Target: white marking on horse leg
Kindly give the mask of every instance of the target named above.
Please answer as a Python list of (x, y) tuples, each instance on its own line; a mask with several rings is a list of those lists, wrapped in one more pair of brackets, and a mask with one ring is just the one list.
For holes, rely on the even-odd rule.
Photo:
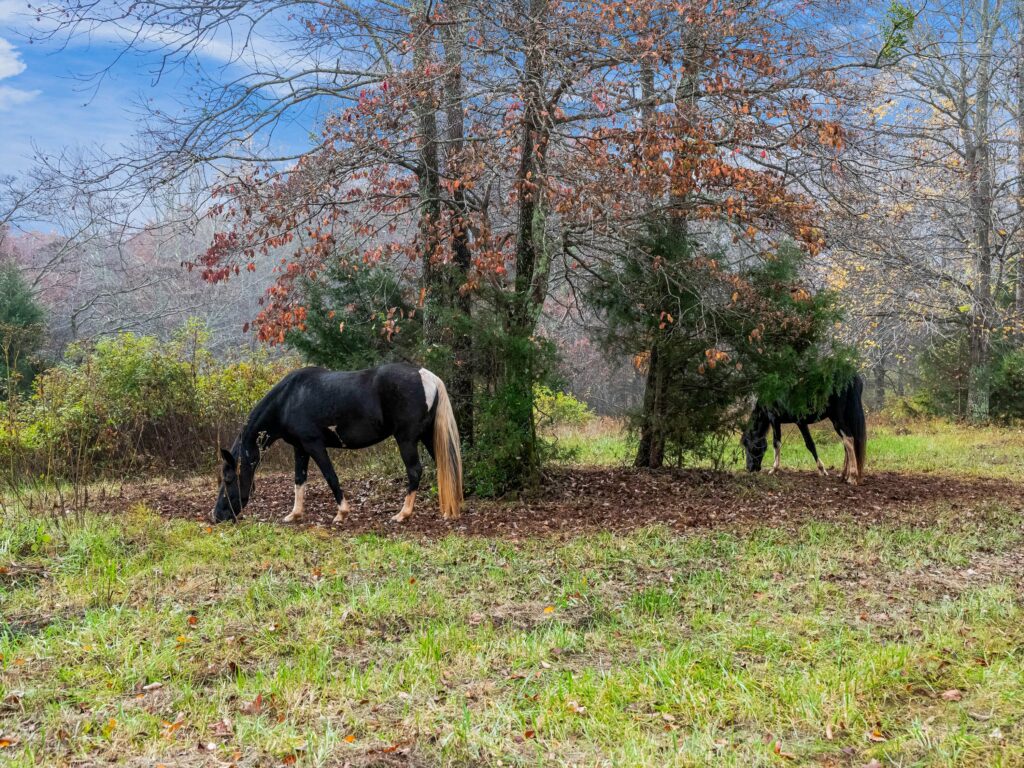
[(823, 476), (827, 477), (828, 475), (826, 468), (822, 462), (819, 457), (816, 461), (818, 472)]
[(304, 517), (304, 502), (305, 484), (301, 485), (295, 485), (295, 492), (292, 512), (283, 519), (283, 522), (292, 522), (300, 520)]
[(401, 522), (413, 515), (413, 508), (417, 491), (411, 491), (406, 496), (402, 508), (396, 515), (390, 519), (394, 522)]
[(857, 467), (854, 442), (854, 438), (844, 436), (843, 440), (847, 458), (846, 459), (847, 468), (845, 478), (848, 483), (854, 486), (858, 484), (859, 478), (859, 474)]
[(342, 502), (338, 506), (336, 515), (331, 522), (338, 524), (343, 523), (351, 508), (347, 499), (343, 496)]
[(773, 441), (774, 459), (772, 468), (768, 470), (768, 474), (774, 474), (779, 469), (781, 454), (781, 441)]
[(424, 392), (426, 405), (428, 410), (434, 405), (437, 392), (437, 376), (423, 367), (419, 371)]

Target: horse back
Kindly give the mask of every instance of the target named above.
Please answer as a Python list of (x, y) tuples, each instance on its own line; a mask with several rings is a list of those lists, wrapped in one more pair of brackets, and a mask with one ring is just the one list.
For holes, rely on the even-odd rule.
[(267, 396), (274, 399), (281, 432), (301, 438), (310, 437), (315, 433), (334, 435), (344, 447), (363, 447), (374, 444), (402, 431), (422, 429), (429, 409), (426, 404), (419, 369), (407, 364), (396, 363), (357, 371), (334, 371), (319, 367), (307, 367), (288, 374)]

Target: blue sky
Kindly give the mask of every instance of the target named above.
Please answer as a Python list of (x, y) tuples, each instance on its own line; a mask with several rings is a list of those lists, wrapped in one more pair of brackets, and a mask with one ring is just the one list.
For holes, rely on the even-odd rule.
[[(176, 111), (196, 76), (183, 68), (170, 70), (157, 83), (152, 74), (159, 59), (153, 54), (131, 54), (109, 68), (123, 49), (114, 32), (105, 36), (102, 30), (88, 39), (74, 39), (62, 46), (52, 42), (30, 43), (32, 19), (28, 15), (28, 0), (0, 0), (0, 174), (21, 172), (30, 167), (35, 151), (51, 154), (72, 147), (101, 147), (112, 152), (129, 141), (138, 127), (144, 103), (169, 112)], [(240, 64), (228, 44), (208, 44), (195, 63), (203, 66), (207, 76), (236, 75)], [(307, 124), (287, 126), (273, 141), (293, 148), (303, 143), (314, 122), (311, 114)], [(91, 76), (101, 72), (105, 74), (99, 79)]]

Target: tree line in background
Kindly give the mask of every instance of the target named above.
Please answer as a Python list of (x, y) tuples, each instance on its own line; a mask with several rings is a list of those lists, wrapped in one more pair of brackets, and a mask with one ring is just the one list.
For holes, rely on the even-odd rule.
[[(73, 231), (19, 256), (27, 237), (4, 237), (4, 247), (61, 319), (50, 336), (65, 342), (131, 328), (164, 335), (189, 314), (206, 318), (222, 351), (243, 347), (236, 330), (335, 368), (357, 368), (399, 358), (423, 363), (448, 381), (477, 492), (502, 493), (535, 485), (552, 448), (537, 431), (537, 385), (570, 383), (591, 401), (633, 405), (638, 467), (712, 455), (742, 420), (751, 395), (786, 400), (791, 410), (811, 410), (854, 372), (860, 353), (879, 401), (887, 389), (914, 390), (913, 408), (979, 419), (1020, 416), (1024, 217), (1024, 44), (1020, 43), (1022, 4), (968, 0), (917, 7), (775, 0), (732, 2), (514, 0), (497, 6), (475, 0), (313, 3), (254, 0), (224, 4), (64, 1), (41, 11), (43, 36), (76, 35), (101, 22), (149, 31), (134, 44), (162, 54), (165, 66), (190, 63), (206, 42), (228, 32), (250, 42), (274, 40), (275, 56), (240, 50), (241, 74), (228, 80), (199, 80), (184, 112), (152, 119), (134, 152), (84, 166), (78, 156), (51, 158), (29, 181), (6, 184), (10, 223), (74, 209)], [(155, 199), (160, 212), (130, 236), (102, 227), (136, 199)], [(276, 126), (291, 119), (309, 122), (316, 140), (285, 157), (270, 139)], [(312, 125), (306, 109), (313, 100), (324, 118)], [(201, 312), (186, 307), (187, 286)]]

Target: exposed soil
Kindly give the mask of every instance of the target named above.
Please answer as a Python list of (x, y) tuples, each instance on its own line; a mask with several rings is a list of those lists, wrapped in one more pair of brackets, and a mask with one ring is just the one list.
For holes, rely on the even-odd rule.
[[(1000, 479), (964, 478), (923, 473), (871, 472), (858, 488), (843, 484), (836, 476), (822, 477), (812, 472), (784, 471), (775, 476), (722, 473), (696, 470), (645, 471), (623, 468), (565, 468), (550, 473), (540, 494), (529, 498), (501, 501), (468, 499), (461, 519), (449, 523), (439, 518), (436, 502), (421, 493), (415, 516), (401, 524), (389, 522), (404, 498), (404, 477), (349, 479), (344, 488), (353, 508), (344, 524), (334, 525), (335, 504), (324, 481), (312, 471), (306, 495), (306, 516), (301, 526), (319, 526), (348, 535), (357, 533), (400, 534), (434, 537), (455, 533), (512, 539), (529, 536), (566, 536), (585, 532), (624, 531), (659, 523), (677, 529), (766, 525), (789, 527), (813, 520), (845, 519), (867, 524), (894, 522), (929, 524), (937, 514), (951, 510), (969, 519), (993, 502), (1024, 511), (1024, 483)], [(165, 516), (207, 520), (217, 492), (213, 479), (185, 481), (168, 481), (129, 486), (93, 506), (116, 512), (141, 502)], [(278, 522), (292, 509), (293, 483), (290, 473), (269, 473), (258, 476), (256, 490), (244, 518)]]

